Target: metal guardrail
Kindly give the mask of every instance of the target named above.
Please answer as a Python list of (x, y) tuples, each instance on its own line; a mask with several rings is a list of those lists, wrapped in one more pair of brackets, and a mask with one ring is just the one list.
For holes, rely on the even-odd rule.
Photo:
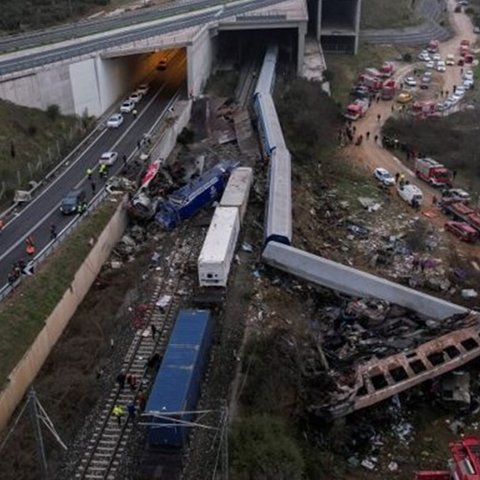
[[(108, 194), (107, 190), (104, 187), (92, 200), (88, 206), (87, 211), (77, 216), (62, 230), (58, 234), (56, 239), (49, 242), (26, 266), (35, 269), (37, 265), (53, 252), (62, 244), (70, 233), (75, 228), (96, 209), (101, 202), (105, 199)], [(22, 283), (24, 276), (23, 274), (12, 284), (6, 284), (0, 290), (0, 302), (2, 301)]]

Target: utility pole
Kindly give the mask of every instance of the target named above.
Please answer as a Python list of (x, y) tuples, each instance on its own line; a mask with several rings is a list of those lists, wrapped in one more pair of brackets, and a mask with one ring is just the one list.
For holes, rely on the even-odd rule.
[(40, 426), (40, 417), (37, 404), (37, 400), (35, 391), (34, 391), (33, 387), (29, 389), (28, 399), (32, 420), (36, 441), (38, 456), (39, 454), (42, 473), (42, 477), (44, 480), (48, 480), (48, 469), (44, 445), (43, 438)]

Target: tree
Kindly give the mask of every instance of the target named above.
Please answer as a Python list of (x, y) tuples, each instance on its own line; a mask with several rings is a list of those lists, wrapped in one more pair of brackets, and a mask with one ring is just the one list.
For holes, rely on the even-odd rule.
[(232, 459), (233, 467), (239, 479), (244, 480), (302, 480), (305, 466), (300, 449), (293, 438), (289, 436), (287, 428), (279, 419), (269, 416), (255, 416), (237, 421), (233, 426), (232, 439)]

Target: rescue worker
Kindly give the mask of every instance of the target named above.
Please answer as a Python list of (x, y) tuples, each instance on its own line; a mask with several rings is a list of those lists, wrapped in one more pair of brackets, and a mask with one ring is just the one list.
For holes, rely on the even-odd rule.
[(131, 401), (127, 406), (128, 417), (127, 418), (126, 423), (128, 423), (131, 419), (133, 423), (135, 419), (135, 412), (136, 410), (134, 401)]
[(127, 156), (125, 153), (122, 158), (123, 162), (123, 166), (126, 167), (127, 165)]
[(107, 168), (105, 164), (101, 164), (99, 167), (99, 172), (100, 178), (105, 178), (107, 174)]
[(84, 201), (79, 205), (78, 210), (79, 208), (79, 213), (82, 214), (87, 211), (88, 206), (86, 201)]
[(121, 425), (121, 419), (125, 412), (124, 411), (123, 407), (117, 404), (117, 405), (114, 406), (112, 411), (113, 415), (117, 418), (118, 424), (120, 427)]
[(133, 118), (136, 119), (138, 114), (138, 111), (134, 108), (132, 112)]
[(88, 180), (91, 180), (92, 178), (92, 174), (93, 172), (91, 168), (88, 168), (87, 171), (86, 170)]
[(399, 183), (402, 188), (405, 183), (405, 175), (402, 173), (399, 178)]

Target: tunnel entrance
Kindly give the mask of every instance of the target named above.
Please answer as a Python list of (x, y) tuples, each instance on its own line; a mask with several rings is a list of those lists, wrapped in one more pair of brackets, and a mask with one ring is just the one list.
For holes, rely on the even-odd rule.
[(356, 44), (354, 36), (336, 35), (322, 35), (321, 40), (322, 47), (325, 52), (343, 54), (355, 54), (355, 44)]
[(260, 65), (268, 45), (274, 43), (279, 44), (279, 55), (281, 70), (284, 74), (291, 74), (296, 75), (297, 69), (298, 45), (298, 29), (280, 29), (258, 30), (232, 30), (220, 31), (217, 40), (217, 53), (215, 63), (214, 70), (222, 70), (239, 69), (246, 64), (253, 62)]
[(322, 7), (322, 29), (330, 30), (331, 29), (355, 31), (356, 27), (357, 4), (359, 0), (323, 0)]

